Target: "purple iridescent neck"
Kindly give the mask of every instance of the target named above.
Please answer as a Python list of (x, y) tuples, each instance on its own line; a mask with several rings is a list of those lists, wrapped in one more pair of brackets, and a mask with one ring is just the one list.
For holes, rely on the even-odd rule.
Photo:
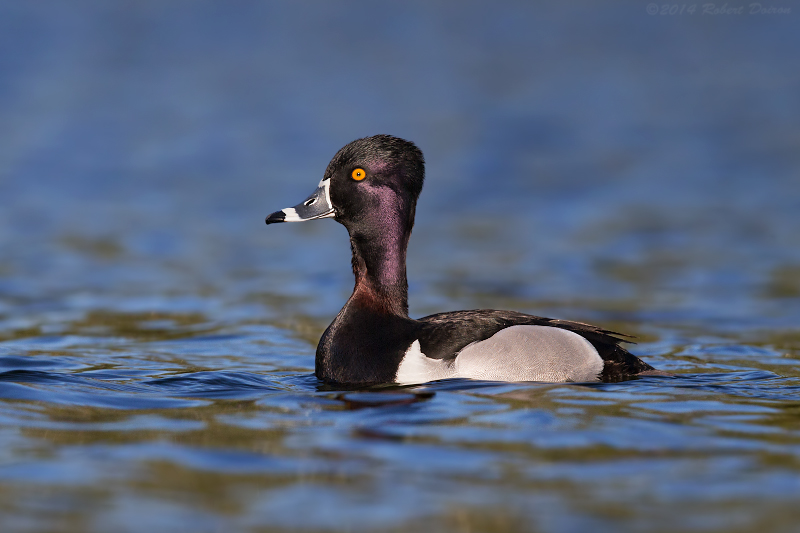
[(374, 196), (380, 208), (372, 210), (356, 224), (347, 224), (351, 242), (353, 271), (355, 276), (354, 298), (363, 299), (365, 304), (395, 315), (408, 317), (406, 261), (406, 253), (414, 216), (414, 202), (401, 202), (392, 189), (380, 188), (373, 191)]

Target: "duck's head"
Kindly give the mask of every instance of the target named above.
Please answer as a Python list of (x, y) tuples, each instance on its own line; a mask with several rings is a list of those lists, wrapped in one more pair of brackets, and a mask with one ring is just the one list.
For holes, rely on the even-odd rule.
[(421, 151), (411, 142), (387, 135), (377, 135), (356, 140), (341, 148), (330, 162), (316, 191), (300, 204), (273, 213), (266, 218), (266, 224), (282, 222), (297, 222), (331, 217), (345, 226), (351, 235), (376, 236), (382, 234), (388, 229), (395, 228), (408, 235), (413, 225), (416, 202), (424, 182), (424, 160)]

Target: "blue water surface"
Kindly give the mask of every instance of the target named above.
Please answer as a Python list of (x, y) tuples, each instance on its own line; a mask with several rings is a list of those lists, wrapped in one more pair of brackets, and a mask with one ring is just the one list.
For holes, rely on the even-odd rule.
[[(299, 2), (77, 1), (0, 2), (0, 530), (5, 531), (555, 531), (795, 531), (800, 515), (800, 35), (794, 3), (773, 4), (789, 13), (706, 14), (701, 6), (674, 14), (644, 2)], [(315, 343), (353, 288), (347, 232), (333, 221), (264, 227), (264, 216), (312, 193), (335, 150), (353, 139), (381, 132), (416, 141), (427, 157), (427, 177), (409, 250), (411, 316), (458, 309), (497, 308), (583, 321), (637, 336), (631, 351), (671, 375), (613, 384), (500, 383), (454, 380), (415, 386), (341, 391), (313, 377)]]

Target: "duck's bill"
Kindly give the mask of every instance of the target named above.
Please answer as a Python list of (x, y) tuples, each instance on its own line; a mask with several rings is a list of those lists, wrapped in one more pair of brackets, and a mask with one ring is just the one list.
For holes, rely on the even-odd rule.
[(266, 218), (266, 224), (270, 224), (284, 222), (298, 222), (323, 218), (334, 217), (335, 211), (331, 204), (329, 191), (330, 179), (320, 181), (320, 183), (316, 191), (304, 201), (294, 207), (286, 208), (271, 214)]

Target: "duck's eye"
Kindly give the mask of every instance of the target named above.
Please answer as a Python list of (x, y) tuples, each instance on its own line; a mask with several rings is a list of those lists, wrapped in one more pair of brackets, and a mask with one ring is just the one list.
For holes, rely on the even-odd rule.
[(351, 175), (353, 179), (358, 181), (362, 180), (366, 177), (366, 173), (364, 169), (360, 168), (356, 168), (352, 173)]

